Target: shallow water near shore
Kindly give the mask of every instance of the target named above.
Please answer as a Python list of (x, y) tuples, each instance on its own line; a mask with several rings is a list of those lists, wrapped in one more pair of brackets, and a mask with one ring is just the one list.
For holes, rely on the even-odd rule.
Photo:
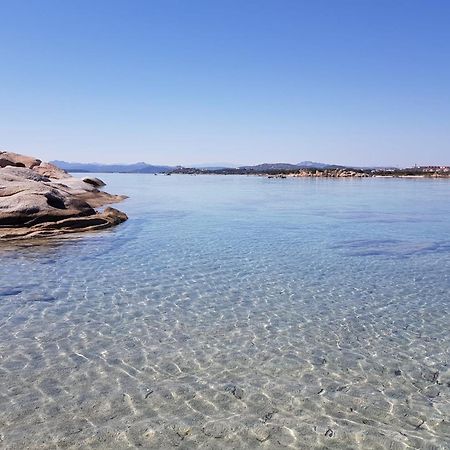
[(129, 195), (129, 199), (118, 205), (131, 219), (113, 230), (36, 245), (0, 246), (0, 449), (41, 448), (240, 448), (444, 449), (450, 447), (450, 180), (346, 179), (273, 179), (239, 176), (171, 176), (100, 174), (109, 192)]

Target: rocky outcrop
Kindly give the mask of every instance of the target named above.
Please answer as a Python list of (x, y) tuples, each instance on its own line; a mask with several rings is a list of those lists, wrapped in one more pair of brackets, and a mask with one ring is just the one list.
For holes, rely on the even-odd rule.
[(94, 177), (88, 177), (83, 179), (84, 182), (89, 184), (95, 187), (102, 187), (106, 185), (101, 179)]
[(0, 240), (48, 236), (66, 233), (104, 229), (118, 224), (128, 219), (125, 214), (113, 208), (107, 208), (100, 212), (94, 209), (104, 205), (124, 200), (125, 196), (111, 195), (97, 188), (105, 184), (100, 179), (91, 179), (87, 182), (72, 176), (66, 172), (49, 163), (44, 163), (38, 159), (9, 152), (0, 152)]
[(42, 162), (42, 161), (33, 157), (26, 156), (15, 153), (3, 151), (0, 151), (0, 167), (12, 166), (17, 167), (23, 167), (31, 169), (34, 167), (39, 166)]

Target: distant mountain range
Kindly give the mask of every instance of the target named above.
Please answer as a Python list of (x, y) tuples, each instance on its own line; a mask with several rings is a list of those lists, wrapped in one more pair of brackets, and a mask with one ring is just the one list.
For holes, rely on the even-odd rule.
[[(67, 162), (65, 161), (55, 160), (50, 162), (58, 167), (69, 172), (79, 172), (118, 173), (166, 173), (181, 167), (157, 165), (152, 165), (142, 162), (131, 164), (112, 164), (90, 163)], [(267, 163), (250, 166), (235, 166), (226, 163), (208, 164), (196, 164), (189, 167), (207, 170), (218, 170), (231, 168), (235, 168), (258, 171), (291, 170), (310, 168), (324, 169), (329, 168), (331, 169), (344, 167), (345, 166), (334, 165), (317, 162), (308, 161), (304, 161), (297, 164), (283, 163)]]
[(69, 172), (88, 172), (111, 173), (163, 173), (168, 172), (174, 169), (174, 167), (168, 166), (150, 165), (143, 162), (140, 162), (132, 164), (112, 164), (90, 163), (80, 163), (55, 160), (50, 162), (54, 165)]

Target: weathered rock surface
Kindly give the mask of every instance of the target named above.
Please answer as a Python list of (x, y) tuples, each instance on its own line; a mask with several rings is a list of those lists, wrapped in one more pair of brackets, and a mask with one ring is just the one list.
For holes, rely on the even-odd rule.
[(94, 177), (88, 177), (83, 179), (84, 182), (92, 185), (95, 187), (102, 187), (106, 185), (101, 179)]
[(101, 212), (97, 212), (94, 208), (123, 200), (124, 196), (112, 195), (96, 189), (104, 184), (100, 179), (89, 179), (90, 183), (74, 177), (62, 170), (51, 164), (42, 162), (38, 159), (9, 152), (0, 152), (0, 240), (49, 236), (64, 233), (104, 229), (118, 224), (128, 219), (125, 214), (113, 208), (107, 208)]
[(65, 171), (59, 168), (52, 164), (46, 162), (42, 162), (37, 166), (33, 166), (33, 170), (42, 175), (46, 176), (50, 178), (57, 179), (70, 178), (70, 175)]
[(19, 167), (23, 167), (31, 169), (36, 166), (40, 165), (42, 161), (38, 159), (31, 157), (18, 154), (10, 152), (0, 151), (0, 167), (12, 166)]

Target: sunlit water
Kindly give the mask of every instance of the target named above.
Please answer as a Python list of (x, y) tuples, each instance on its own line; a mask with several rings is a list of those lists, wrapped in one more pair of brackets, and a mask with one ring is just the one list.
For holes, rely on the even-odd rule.
[(10, 449), (39, 448), (246, 448), (410, 448), (439, 449), (450, 448), (450, 316), (450, 181), (444, 180), (349, 179), (343, 180), (203, 176), (99, 175), (108, 182), (109, 191), (128, 194), (131, 198), (118, 206), (130, 215), (129, 221), (113, 230), (34, 247), (0, 247), (0, 447)]

